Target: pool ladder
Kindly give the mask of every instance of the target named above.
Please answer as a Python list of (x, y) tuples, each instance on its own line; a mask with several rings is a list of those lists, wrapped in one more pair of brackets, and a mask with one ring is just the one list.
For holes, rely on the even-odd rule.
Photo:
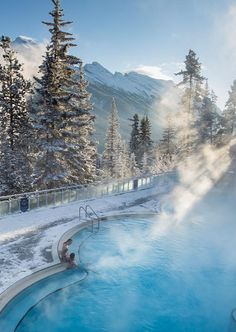
[(84, 206), (86, 207), (80, 206), (79, 211), (79, 220), (82, 220), (82, 212), (84, 212), (85, 218), (87, 221), (88, 219), (89, 218), (92, 222), (92, 232), (94, 232), (94, 222), (97, 222), (97, 226), (98, 226), (97, 230), (101, 229), (100, 228), (100, 219), (96, 212), (95, 213), (94, 209), (89, 205)]

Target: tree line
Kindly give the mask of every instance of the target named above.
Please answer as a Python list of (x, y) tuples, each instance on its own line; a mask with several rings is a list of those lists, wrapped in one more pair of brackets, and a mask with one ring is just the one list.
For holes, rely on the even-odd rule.
[(123, 143), (118, 130), (119, 126), (119, 121), (114, 99), (112, 105), (112, 114), (110, 118), (110, 124), (107, 133), (105, 151), (103, 155), (103, 168), (105, 176), (116, 177), (124, 176), (123, 174), (131, 175), (148, 174), (155, 174), (159, 172), (174, 170), (180, 162), (189, 159), (193, 153), (197, 153), (204, 146), (208, 144), (213, 147), (217, 148), (226, 144), (235, 136), (236, 112), (236, 79), (233, 83), (225, 109), (221, 112), (217, 106), (217, 98), (213, 90), (208, 87), (208, 79), (203, 76), (201, 72), (201, 64), (195, 52), (190, 49), (185, 59), (184, 66), (186, 67), (176, 74), (182, 78), (177, 87), (180, 91), (181, 96), (180, 101), (175, 110), (166, 113), (164, 120), (164, 125), (161, 137), (158, 143), (153, 142), (151, 138), (151, 124), (147, 115), (140, 120), (137, 113), (130, 119), (132, 128), (128, 147)]
[(76, 183), (81, 184), (93, 182), (96, 176), (96, 166), (97, 152), (92, 137), (94, 129), (94, 117), (91, 113), (92, 107), (83, 70), (82, 60), (69, 54), (69, 50), (75, 46), (72, 34), (62, 30), (72, 23), (63, 19), (64, 14), (59, 0), (52, 0), (53, 9), (50, 13), (52, 21), (43, 23), (48, 26), (51, 37), (41, 64), (39, 68), (39, 75), (35, 77), (33, 83), (25, 80), (22, 74), (22, 66), (17, 59), (16, 53), (11, 47), (11, 41), (9, 37), (2, 37), (0, 44), (3, 54), (3, 63), (0, 67), (0, 126), (1, 130), (0, 151), (1, 156), (0, 171), (0, 182), (1, 194), (10, 194), (27, 191), (34, 189), (47, 189), (64, 186)]
[(23, 66), (18, 60), (16, 52), (12, 49), (10, 37), (3, 36), (0, 41), (0, 48), (3, 53), (0, 68), (0, 195), (19, 193), (34, 190), (48, 189), (77, 184), (87, 184), (103, 178), (120, 178), (171, 170), (176, 167), (178, 160), (185, 158), (203, 144), (218, 146), (224, 144), (235, 135), (236, 111), (236, 81), (234, 81), (224, 112), (220, 113), (216, 104), (217, 99), (214, 93), (209, 89), (207, 81), (201, 74), (201, 64), (194, 51), (190, 50), (185, 60), (185, 68), (175, 75), (183, 77), (178, 87), (182, 90), (181, 102), (176, 107), (176, 112), (166, 114), (165, 124), (160, 142), (154, 143), (151, 137), (151, 122), (145, 114), (140, 120), (137, 113), (130, 120), (131, 128), (129, 145), (123, 140), (119, 132), (119, 118), (115, 98), (112, 102), (104, 150), (102, 155), (98, 155), (95, 142), (93, 138), (95, 117), (92, 113), (91, 97), (87, 90), (88, 83), (85, 79), (82, 60), (69, 52), (75, 45), (73, 35), (63, 29), (73, 23), (64, 20), (63, 10), (59, 0), (52, 0), (51, 22), (42, 22), (49, 28), (50, 40), (37, 76), (33, 81), (27, 81), (22, 74)]

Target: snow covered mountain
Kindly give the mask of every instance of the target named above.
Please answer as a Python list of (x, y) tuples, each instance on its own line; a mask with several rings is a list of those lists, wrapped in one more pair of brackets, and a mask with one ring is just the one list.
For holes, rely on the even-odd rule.
[(14, 48), (18, 48), (24, 46), (25, 48), (34, 47), (38, 45), (38, 43), (35, 39), (25, 36), (18, 36), (12, 43), (12, 44)]
[(84, 66), (86, 78), (89, 82), (89, 86), (88, 88), (92, 95), (92, 101), (94, 105), (94, 109), (96, 116), (96, 136), (100, 144), (103, 145), (105, 133), (107, 126), (107, 120), (111, 110), (111, 105), (112, 97), (115, 97), (121, 124), (121, 131), (122, 137), (128, 141), (131, 129), (128, 119), (132, 118), (135, 113), (138, 113), (141, 119), (144, 115), (149, 115), (152, 125), (153, 140), (156, 140), (160, 137), (161, 131), (160, 127), (161, 117), (163, 113), (163, 105), (160, 113), (158, 105), (162, 97), (169, 91), (174, 88), (174, 83), (171, 81), (158, 80), (145, 75), (140, 74), (136, 72), (131, 72), (123, 74), (118, 72), (113, 74), (97, 62), (92, 63)]
[[(96, 131), (95, 136), (99, 143), (100, 149), (104, 143), (105, 134), (108, 123), (108, 117), (111, 111), (111, 106), (112, 98), (115, 98), (119, 114), (121, 124), (120, 128), (122, 137), (128, 141), (131, 129), (128, 119), (132, 118), (135, 113), (139, 114), (140, 118), (147, 114), (150, 118), (152, 125), (153, 141), (157, 140), (160, 136), (161, 130), (161, 118), (165, 109), (165, 105), (160, 105), (160, 100), (170, 91), (174, 89), (174, 84), (172, 81), (158, 80), (136, 72), (131, 72), (123, 74), (119, 72), (112, 73), (96, 61), (91, 64), (87, 64), (84, 68), (86, 77), (89, 82), (88, 90), (92, 95), (92, 102), (94, 106), (94, 112), (96, 116)], [(38, 68), (42, 61), (42, 55), (45, 53), (46, 43), (39, 43), (32, 38), (24, 36), (19, 36), (11, 43), (19, 55), (19, 60), (25, 64), (25, 73), (28, 78), (37, 74)]]
[(42, 62), (42, 57), (44, 53), (45, 55), (46, 46), (46, 42), (39, 43), (34, 39), (29, 37), (23, 36), (18, 36), (12, 43), (12, 45), (15, 50), (18, 54), (18, 58), (20, 62), (24, 64), (24, 72), (25, 76), (27, 79), (31, 79), (34, 75), (37, 75), (39, 66)]
[(160, 82), (147, 76), (139, 74), (136, 72), (132, 72), (124, 74), (117, 72), (114, 75), (97, 62), (94, 62), (85, 66), (85, 69), (87, 77), (91, 83), (104, 85), (112, 87), (117, 90), (122, 90), (127, 92), (131, 94), (135, 94), (142, 95), (147, 98), (152, 97), (155, 93), (156, 89), (164, 85), (159, 83)]

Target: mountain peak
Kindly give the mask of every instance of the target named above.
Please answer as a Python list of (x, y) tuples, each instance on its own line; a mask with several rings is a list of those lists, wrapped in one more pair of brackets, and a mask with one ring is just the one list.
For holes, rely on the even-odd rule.
[(90, 64), (86, 64), (84, 68), (85, 68), (85, 73), (87, 78), (90, 83), (98, 84), (116, 89), (117, 91), (120, 90), (134, 94), (140, 95), (145, 95), (145, 97), (151, 98), (163, 88), (165, 89), (169, 86), (173, 84), (173, 82), (169, 81), (155, 79), (147, 75), (141, 74), (137, 72), (131, 72), (123, 74), (124, 73), (118, 72), (112, 73), (97, 62), (93, 62)]
[(87, 77), (90, 82), (92, 81), (97, 82), (101, 84), (107, 83), (112, 81), (113, 79), (113, 74), (97, 62), (92, 62), (91, 64), (87, 64), (84, 66), (85, 72)]
[(107, 75), (111, 75), (113, 74), (99, 63), (95, 61), (90, 64), (86, 64), (85, 66), (85, 70), (88, 72), (95, 73), (105, 73)]
[(16, 47), (16, 45), (33, 46), (36, 46), (38, 44), (36, 40), (32, 38), (25, 36), (21, 36), (23, 35), (19, 36), (13, 41), (13, 43)]

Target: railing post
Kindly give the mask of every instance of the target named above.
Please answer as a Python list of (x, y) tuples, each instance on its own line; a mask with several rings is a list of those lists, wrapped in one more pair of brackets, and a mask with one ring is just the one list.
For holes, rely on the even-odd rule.
[(11, 198), (9, 198), (8, 201), (8, 212), (10, 215), (11, 211)]

